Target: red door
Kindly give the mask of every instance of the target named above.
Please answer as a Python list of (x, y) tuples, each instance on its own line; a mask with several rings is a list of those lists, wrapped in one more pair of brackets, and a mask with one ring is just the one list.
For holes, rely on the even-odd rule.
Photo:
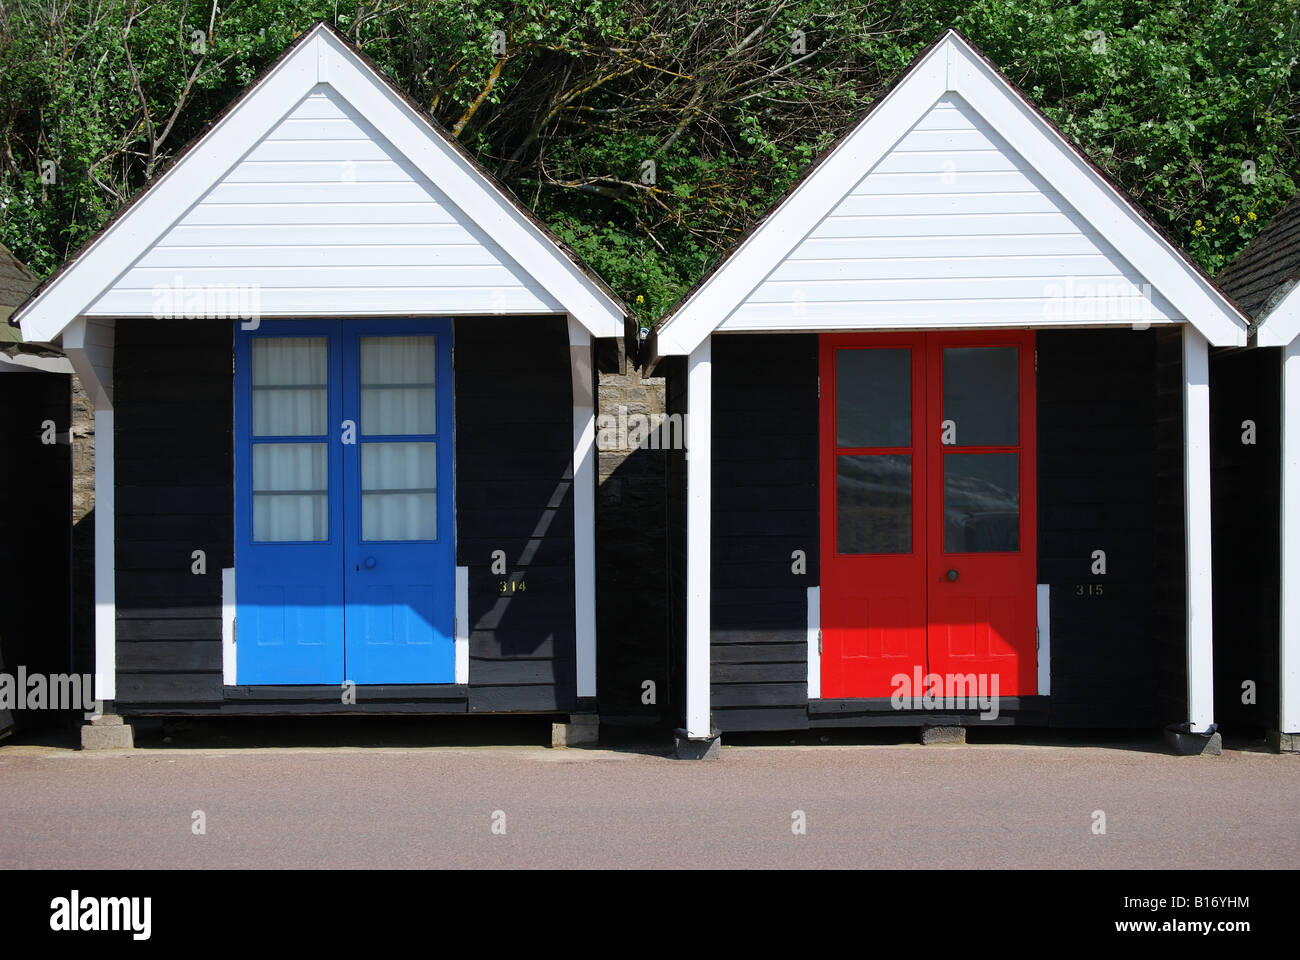
[(1036, 688), (1034, 461), (1034, 405), (1033, 332), (826, 335), (821, 338), (822, 696), (829, 698), (890, 696), (896, 674), (928, 673), (996, 676), (1000, 696), (1032, 695)]

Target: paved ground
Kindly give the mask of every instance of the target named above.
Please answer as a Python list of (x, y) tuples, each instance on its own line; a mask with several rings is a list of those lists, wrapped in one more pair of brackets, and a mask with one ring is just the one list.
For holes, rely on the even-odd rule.
[[(1216, 759), (1164, 755), (1157, 740), (1094, 745), (1057, 741), (922, 747), (899, 743), (788, 742), (782, 739), (725, 747), (721, 762), (688, 763), (669, 759), (659, 743), (625, 744), (613, 750), (554, 750), (535, 744), (540, 728), (495, 727), (450, 737), (463, 745), (419, 746), (408, 733), (363, 738), (365, 746), (327, 747), (292, 735), (283, 746), (253, 747), (267, 737), (181, 733), (128, 753), (82, 753), (60, 746), (0, 743), (0, 868), (199, 867), (945, 867), (1300, 868), (1300, 757), (1230, 749)], [(1093, 834), (1094, 811), (1105, 812), (1105, 835)], [(206, 835), (191, 830), (195, 810), (206, 817)], [(806, 834), (793, 833), (798, 810), (806, 817)]]

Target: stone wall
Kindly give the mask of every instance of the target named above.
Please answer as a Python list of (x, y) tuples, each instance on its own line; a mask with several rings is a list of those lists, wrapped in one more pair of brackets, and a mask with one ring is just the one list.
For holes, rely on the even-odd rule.
[[(600, 368), (598, 403), (598, 479), (596, 547), (597, 559), (599, 703), (602, 721), (657, 722), (671, 717), (667, 663), (666, 531), (665, 522), (667, 453), (661, 449), (651, 449), (648, 441), (637, 448), (625, 443), (628, 419), (665, 414), (665, 379), (643, 377), (628, 364), (620, 340), (615, 363), (612, 348)], [(646, 689), (647, 680), (654, 684), (653, 691)]]

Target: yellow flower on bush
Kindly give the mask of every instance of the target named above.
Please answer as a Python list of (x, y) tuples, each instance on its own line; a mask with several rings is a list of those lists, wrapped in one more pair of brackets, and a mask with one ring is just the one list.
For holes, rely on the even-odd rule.
[(636, 303), (639, 305), (644, 303), (644, 297), (641, 295), (637, 295), (636, 299)]
[(1247, 220), (1254, 222), (1257, 218), (1256, 214), (1252, 211), (1247, 213)]

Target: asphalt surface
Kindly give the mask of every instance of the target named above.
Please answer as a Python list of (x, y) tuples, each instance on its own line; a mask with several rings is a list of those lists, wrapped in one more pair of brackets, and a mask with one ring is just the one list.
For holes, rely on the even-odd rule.
[[(351, 746), (327, 746), (300, 739), (265, 748), (266, 737), (160, 736), (131, 752), (83, 753), (60, 745), (0, 743), (0, 868), (398, 867), (833, 868), (1300, 868), (1300, 755), (1277, 756), (1258, 749), (1228, 750), (1217, 758), (1171, 757), (1156, 743), (1007, 742), (957, 746), (772, 742), (726, 746), (719, 762), (673, 761), (661, 742), (623, 743), (616, 748), (551, 750), (526, 736), (461, 736), (459, 742), (420, 745), (400, 736)], [(206, 833), (194, 833), (195, 811), (202, 811)], [(1094, 833), (1097, 810), (1105, 814), (1105, 834)], [(806, 833), (793, 831), (802, 811)]]

